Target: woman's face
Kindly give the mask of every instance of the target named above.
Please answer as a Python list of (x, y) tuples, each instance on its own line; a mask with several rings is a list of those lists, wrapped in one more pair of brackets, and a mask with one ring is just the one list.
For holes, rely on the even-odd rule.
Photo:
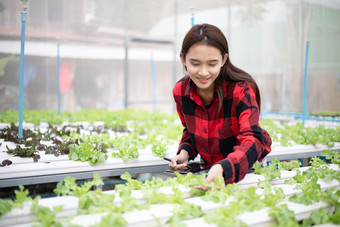
[(187, 71), (190, 77), (200, 91), (205, 91), (214, 92), (214, 82), (218, 76), (222, 67), (226, 61), (228, 56), (226, 53), (223, 59), (220, 50), (213, 46), (205, 44), (194, 44), (190, 48), (184, 59), (182, 52), (181, 55), (181, 59), (184, 66), (186, 66)]

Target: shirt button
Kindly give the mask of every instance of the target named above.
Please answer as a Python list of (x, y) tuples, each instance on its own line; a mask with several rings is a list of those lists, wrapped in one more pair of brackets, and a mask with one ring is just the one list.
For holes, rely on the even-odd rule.
[(204, 131), (205, 134), (207, 132), (205, 128)]

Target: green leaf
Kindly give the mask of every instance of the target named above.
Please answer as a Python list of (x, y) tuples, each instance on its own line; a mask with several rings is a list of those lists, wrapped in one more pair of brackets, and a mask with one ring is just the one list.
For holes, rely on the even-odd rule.
[(177, 223), (184, 220), (196, 218), (203, 216), (203, 213), (201, 207), (197, 205), (189, 203), (184, 202), (184, 203), (175, 206), (172, 212), (173, 212), (173, 215), (168, 219), (166, 223), (169, 224), (173, 223)]
[(101, 178), (100, 174), (96, 173), (94, 173), (93, 176), (92, 184), (97, 186), (104, 185), (104, 183), (101, 179)]
[(213, 223), (219, 227), (229, 226), (233, 226), (246, 227), (247, 225), (241, 221), (236, 217), (238, 213), (239, 214), (240, 214), (239, 209), (237, 209), (222, 207), (215, 210), (211, 211), (206, 214), (205, 213), (204, 219), (206, 222), (211, 224)]
[(69, 146), (69, 156), (68, 154), (69, 159), (76, 161), (80, 161), (84, 162), (87, 161), (92, 165), (93, 165), (104, 162), (108, 158), (107, 155), (102, 153), (101, 149), (98, 150), (93, 147), (95, 146), (88, 141), (85, 141), (85, 142), (78, 145), (73, 144)]
[(122, 174), (120, 178), (123, 180), (130, 181), (132, 179), (130, 174), (127, 172), (126, 171), (123, 175)]
[(321, 151), (321, 156), (326, 156), (326, 159), (331, 159), (331, 157), (332, 151), (327, 149), (325, 149)]
[(62, 181), (58, 182), (57, 187), (53, 190), (58, 196), (61, 195), (65, 196), (66, 195), (73, 195), (79, 197), (84, 194), (88, 192), (93, 186), (99, 186), (104, 184), (102, 180), (100, 179), (100, 175), (96, 173), (94, 173), (92, 181), (85, 182), (84, 184), (78, 186), (75, 181), (75, 178), (68, 176)]
[(102, 218), (100, 223), (92, 226), (93, 227), (106, 227), (110, 226), (119, 227), (123, 227), (128, 225), (128, 223), (123, 217), (121, 213), (109, 213), (109, 214)]
[(32, 200), (31, 197), (27, 196), (29, 195), (29, 191), (28, 190), (24, 190), (24, 188), (21, 184), (19, 187), (19, 190), (15, 190), (16, 199), (15, 197), (14, 202), (14, 203), (18, 204), (21, 208), (24, 201), (28, 201)]
[(63, 227), (63, 224), (56, 220), (56, 215), (57, 213), (62, 211), (62, 206), (59, 206), (53, 207), (53, 210), (50, 210), (50, 208), (42, 206), (33, 206), (31, 210), (31, 212), (36, 214), (35, 222), (38, 222), (32, 225), (35, 227), (47, 227), (52, 226), (59, 227)]
[(284, 227), (288, 226), (292, 227), (297, 226), (295, 227), (299, 226), (297, 220), (296, 220), (294, 212), (288, 209), (288, 207), (286, 204), (282, 204), (278, 206), (271, 207), (268, 212), (270, 217), (274, 218), (276, 225), (276, 226), (280, 226)]
[(6, 199), (1, 199), (0, 202), (0, 216), (11, 211), (11, 206), (10, 201), (12, 200)]
[(115, 194), (111, 193), (110, 194), (104, 193), (99, 189), (98, 189), (94, 191), (90, 191), (84, 194), (79, 197), (79, 202), (78, 207), (82, 210), (77, 211), (82, 214), (95, 213), (100, 212), (104, 212), (111, 209), (115, 198)]

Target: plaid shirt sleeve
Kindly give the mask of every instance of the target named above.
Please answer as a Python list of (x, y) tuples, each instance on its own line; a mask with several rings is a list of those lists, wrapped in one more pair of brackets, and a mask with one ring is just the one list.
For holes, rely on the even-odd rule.
[(198, 154), (196, 150), (191, 142), (190, 134), (187, 128), (187, 124), (185, 120), (183, 111), (182, 106), (182, 95), (185, 91), (186, 87), (181, 85), (183, 84), (181, 83), (184, 79), (183, 77), (175, 86), (173, 90), (173, 96), (175, 100), (177, 112), (183, 126), (184, 127), (182, 136), (179, 147), (177, 153), (177, 154), (183, 149), (187, 151), (189, 155), (189, 160), (193, 160), (197, 155)]
[[(249, 84), (242, 82), (238, 82), (235, 87), (233, 93), (233, 106), (231, 115), (237, 119), (239, 127), (238, 135), (236, 135), (237, 145), (233, 147), (233, 151), (226, 158), (219, 162), (223, 168), (223, 174), (226, 183), (238, 182), (238, 181), (242, 180), (257, 160), (261, 161), (270, 151), (271, 139), (267, 132), (260, 127), (259, 122), (259, 111), (254, 91)], [(233, 111), (234, 108), (237, 111)]]

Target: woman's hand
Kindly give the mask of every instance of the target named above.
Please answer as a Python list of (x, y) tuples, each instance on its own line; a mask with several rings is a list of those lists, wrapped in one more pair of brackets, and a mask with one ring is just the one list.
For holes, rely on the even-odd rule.
[[(185, 150), (181, 150), (179, 154), (173, 157), (169, 164), (169, 167), (173, 170), (186, 170), (187, 168), (188, 161), (189, 159), (189, 155), (187, 151)], [(177, 164), (180, 163), (182, 164)]]
[[(208, 184), (212, 182), (217, 178), (223, 178), (223, 169), (221, 165), (219, 164), (214, 164), (210, 169), (207, 176), (206, 181)], [(207, 191), (211, 189), (210, 187), (201, 185), (198, 185), (194, 188), (202, 190)], [(224, 183), (223, 186), (225, 186)]]

